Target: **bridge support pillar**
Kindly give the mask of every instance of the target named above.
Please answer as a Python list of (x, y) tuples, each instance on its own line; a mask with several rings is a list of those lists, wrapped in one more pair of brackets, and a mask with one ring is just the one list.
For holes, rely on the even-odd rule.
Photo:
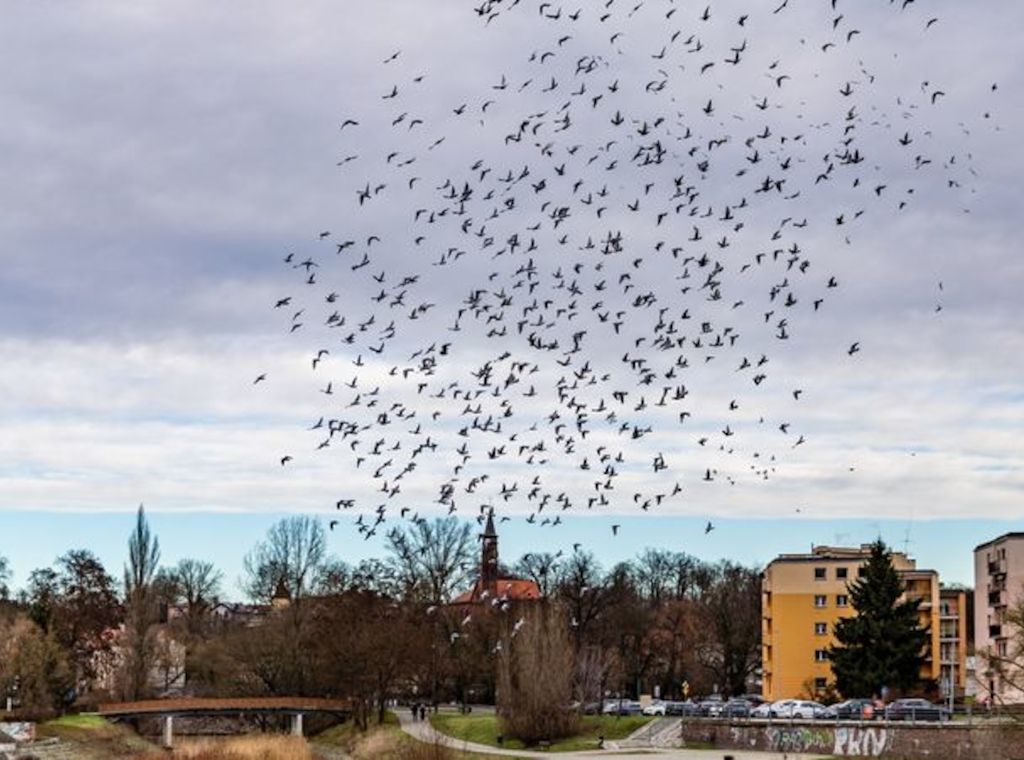
[(303, 713), (296, 713), (291, 716), (291, 734), (295, 736), (303, 736)]
[(169, 715), (163, 716), (162, 737), (162, 746), (166, 749), (173, 749), (173, 716)]

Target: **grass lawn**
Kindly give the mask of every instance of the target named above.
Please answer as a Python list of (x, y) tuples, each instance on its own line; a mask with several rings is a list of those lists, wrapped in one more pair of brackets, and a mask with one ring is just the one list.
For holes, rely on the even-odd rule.
[(87, 760), (108, 760), (112, 758), (133, 758), (155, 749), (155, 745), (134, 733), (130, 728), (114, 724), (95, 714), (81, 714), (77, 715), (66, 715), (37, 725), (37, 737), (41, 739), (55, 737), (73, 747), (77, 757)]
[(493, 756), (488, 756), (449, 749), (445, 749), (435, 752), (434, 748), (402, 732), (396, 714), (387, 712), (383, 724), (371, 723), (367, 731), (362, 732), (350, 721), (333, 727), (311, 739), (311, 745), (315, 751), (318, 746), (340, 748), (355, 760), (404, 760), (420, 757), (436, 760), (493, 760)]
[(94, 729), (94, 730), (108, 728), (110, 725), (106, 719), (97, 714), (91, 713), (83, 713), (81, 714), (70, 714), (45, 722), (44, 726), (57, 729), (63, 728)]
[[(550, 751), (577, 751), (597, 748), (600, 735), (607, 740), (623, 739), (654, 719), (646, 716), (602, 716), (581, 716), (581, 730), (577, 735), (553, 742)], [(440, 713), (430, 716), (431, 723), (435, 729), (458, 740), (498, 747), (499, 724), (496, 715), (466, 715), (447, 713)], [(508, 749), (529, 749), (522, 742), (507, 737), (501, 746)]]

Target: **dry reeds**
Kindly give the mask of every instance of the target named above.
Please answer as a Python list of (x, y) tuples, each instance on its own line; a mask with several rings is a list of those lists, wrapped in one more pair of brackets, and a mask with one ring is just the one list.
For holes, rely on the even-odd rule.
[(170, 755), (162, 754), (154, 754), (146, 756), (142, 760), (208, 760), (315, 760), (315, 755), (302, 737), (254, 735), (222, 738), (182, 739), (180, 744)]

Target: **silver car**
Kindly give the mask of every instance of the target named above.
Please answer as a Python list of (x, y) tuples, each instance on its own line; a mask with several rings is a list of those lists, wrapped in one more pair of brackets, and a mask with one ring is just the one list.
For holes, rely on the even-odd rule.
[(826, 710), (825, 705), (813, 701), (803, 700), (785, 700), (779, 703), (774, 703), (771, 708), (773, 717), (813, 720), (823, 716)]

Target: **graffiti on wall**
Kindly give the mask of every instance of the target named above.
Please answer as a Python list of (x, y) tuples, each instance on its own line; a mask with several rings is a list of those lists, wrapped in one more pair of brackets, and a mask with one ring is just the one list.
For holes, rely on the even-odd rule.
[(891, 747), (893, 739), (892, 734), (884, 728), (866, 727), (836, 727), (835, 732), (835, 741), (832, 753), (839, 756), (853, 756), (878, 757)]
[(35, 724), (30, 722), (0, 722), (0, 733), (4, 733), (19, 743), (29, 742), (35, 739)]
[(831, 730), (794, 726), (792, 727), (769, 727), (765, 729), (767, 749), (774, 752), (787, 752), (832, 751), (834, 743)]

